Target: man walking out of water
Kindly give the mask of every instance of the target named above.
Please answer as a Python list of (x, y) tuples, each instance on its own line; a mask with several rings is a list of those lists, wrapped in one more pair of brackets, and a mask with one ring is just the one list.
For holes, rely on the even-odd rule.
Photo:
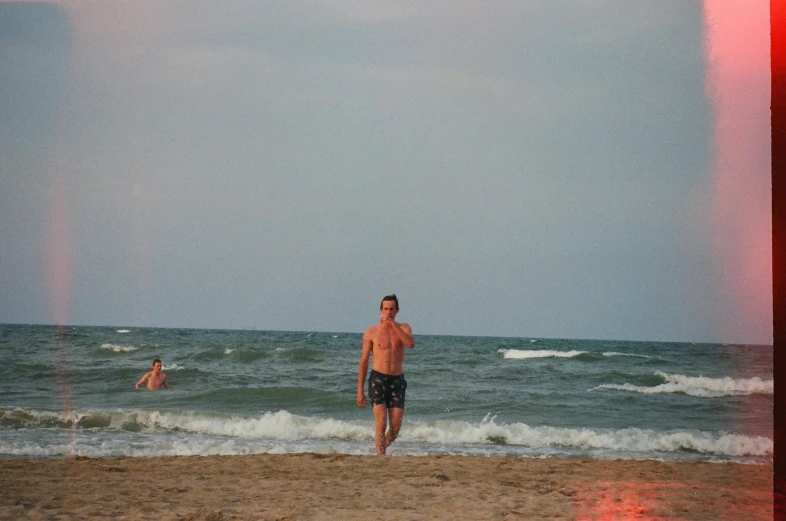
[(168, 386), (165, 374), (161, 372), (162, 364), (161, 359), (155, 359), (153, 362), (153, 370), (145, 374), (136, 384), (136, 389), (139, 389), (142, 384), (147, 380), (147, 388), (150, 390), (157, 390), (163, 388), (161, 387), (168, 389)]
[(384, 297), (380, 305), (381, 315), (378, 323), (368, 328), (363, 335), (362, 349), (359, 367), (357, 394), (357, 405), (364, 409), (366, 405), (366, 397), (364, 391), (364, 382), (368, 368), (369, 356), (373, 358), (372, 369), (369, 375), (368, 392), (372, 405), (375, 422), (375, 443), (377, 455), (385, 455), (387, 447), (396, 439), (403, 420), (406, 384), (403, 372), (404, 347), (412, 348), (416, 345), (409, 324), (394, 322), (399, 309), (397, 297), (393, 294)]

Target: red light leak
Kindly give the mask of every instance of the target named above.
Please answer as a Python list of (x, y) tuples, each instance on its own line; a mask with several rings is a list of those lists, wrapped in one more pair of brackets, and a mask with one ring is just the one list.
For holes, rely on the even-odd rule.
[(747, 336), (771, 326), (772, 292), (771, 193), (770, 177), (769, 59), (769, 5), (767, 0), (705, 0), (706, 93), (714, 108), (713, 163), (712, 179), (714, 184), (713, 205), (716, 272), (721, 279), (718, 322), (723, 337), (729, 341), (745, 342)]
[[(72, 267), (72, 243), (68, 205), (68, 191), (62, 175), (55, 172), (52, 184), (52, 201), (50, 209), (48, 246), (49, 250), (48, 270), (52, 313), (56, 327), (55, 332), (56, 349), (53, 358), (56, 375), (56, 385), (64, 416), (69, 419), (73, 410), (71, 398), (69, 369), (70, 362), (67, 326), (69, 322), (73, 268)], [(74, 456), (75, 440), (73, 429), (67, 430), (69, 456)]]
[(673, 482), (618, 482), (600, 481), (591, 483), (585, 483), (580, 487), (581, 491), (575, 500), (575, 521), (665, 521), (679, 519), (697, 519), (696, 515), (701, 514), (700, 519), (729, 520), (772, 520), (772, 491), (764, 490), (750, 495), (738, 505), (728, 505), (728, 501), (723, 501), (723, 506), (717, 506), (714, 498), (734, 498), (740, 491), (727, 488), (713, 488)]

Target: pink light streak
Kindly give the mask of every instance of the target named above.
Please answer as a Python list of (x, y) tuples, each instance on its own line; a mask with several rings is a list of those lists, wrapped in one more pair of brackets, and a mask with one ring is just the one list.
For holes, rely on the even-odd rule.
[(772, 304), (770, 138), (769, 102), (770, 90), (769, 47), (769, 4), (767, 0), (705, 0), (704, 7), (706, 29), (707, 77), (707, 94), (714, 107), (713, 162), (712, 176), (714, 192), (713, 210), (716, 269), (719, 280), (718, 303), (720, 336), (727, 341), (745, 342), (760, 335), (762, 330), (771, 331)]

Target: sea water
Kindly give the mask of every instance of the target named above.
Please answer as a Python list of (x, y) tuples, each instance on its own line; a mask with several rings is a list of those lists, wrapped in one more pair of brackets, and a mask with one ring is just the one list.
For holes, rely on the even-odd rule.
[[(372, 410), (356, 407), (357, 375), (362, 336), (358, 333), (0, 325), (0, 458), (85, 456), (89, 457), (285, 453), (315, 452), (320, 453), (374, 454)], [(527, 457), (571, 457), (714, 461), (769, 464), (773, 456), (773, 403), (772, 346), (587, 340), (416, 335), (416, 348), (406, 351), (404, 366), (408, 384), (403, 427), (389, 454), (427, 455), (446, 454)], [(151, 367), (154, 358), (160, 358), (171, 389), (153, 392), (133, 387)]]

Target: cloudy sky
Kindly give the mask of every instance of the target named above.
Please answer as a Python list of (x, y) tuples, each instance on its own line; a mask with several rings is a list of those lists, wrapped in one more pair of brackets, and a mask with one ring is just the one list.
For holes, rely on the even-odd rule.
[(0, 3), (0, 322), (360, 332), (377, 319), (380, 297), (395, 291), (401, 300), (400, 318), (422, 334), (772, 343), (770, 218), (768, 2), (757, 0), (736, 13), (733, 0), (643, 0), (635, 2), (523, 0), (452, 0), (124, 1), (83, 0), (48, 3)]

